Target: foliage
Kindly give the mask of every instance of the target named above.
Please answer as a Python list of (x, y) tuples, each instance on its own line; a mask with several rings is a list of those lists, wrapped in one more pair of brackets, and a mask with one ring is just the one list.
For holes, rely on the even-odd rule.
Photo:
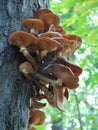
[[(76, 34), (82, 37), (83, 42), (81, 48), (76, 51), (72, 56), (70, 60), (72, 60), (79, 65), (83, 69), (83, 73), (80, 77), (80, 86), (75, 91), (69, 90), (70, 95), (68, 103), (66, 105), (66, 112), (64, 113), (60, 112), (60, 111), (50, 107), (51, 106), (47, 106), (47, 110), (45, 107), (45, 110), (48, 116), (46, 127), (51, 126), (52, 123), (58, 122), (59, 125), (63, 126), (64, 130), (97, 130), (98, 128), (98, 122), (97, 124), (98, 118), (98, 87), (98, 48), (97, 44), (98, 34), (98, 1), (96, 0), (51, 0), (50, 5), (50, 9), (54, 12), (59, 15), (61, 20), (61, 24), (66, 32), (70, 34)], [(50, 127), (47, 129), (51, 130)]]

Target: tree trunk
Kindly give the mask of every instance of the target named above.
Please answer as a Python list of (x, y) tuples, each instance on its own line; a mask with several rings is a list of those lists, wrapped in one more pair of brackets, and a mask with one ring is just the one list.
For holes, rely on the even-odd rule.
[(0, 0), (0, 130), (27, 130), (28, 123), (29, 107), (30, 91), (30, 87), (25, 78), (20, 73), (18, 69), (19, 64), (26, 60), (25, 59), (22, 54), (20, 54), (18, 49), (15, 47), (10, 46), (9, 43), (8, 38), (11, 33), (17, 30), (18, 30), (22, 29), (21, 25), (21, 21), (26, 18), (30, 18), (33, 17), (33, 12), (39, 9), (43, 8), (47, 8), (49, 3), (49, 0)]

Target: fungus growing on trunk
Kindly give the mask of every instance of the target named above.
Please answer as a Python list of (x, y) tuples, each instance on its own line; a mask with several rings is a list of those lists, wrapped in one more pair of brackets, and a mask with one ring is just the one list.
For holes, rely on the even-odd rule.
[(72, 40), (67, 38), (66, 36), (66, 38), (62, 37), (53, 37), (53, 39), (59, 42), (64, 48), (61, 54), (62, 55), (66, 57), (69, 57), (76, 49), (80, 47), (81, 43), (77, 41), (72, 39)]
[(27, 29), (29, 29), (32, 34), (38, 35), (38, 34), (43, 32), (44, 30), (44, 24), (42, 20), (40, 19), (24, 19), (22, 22), (22, 26), (26, 28)]
[(46, 15), (42, 18), (42, 19), (45, 25), (45, 31), (55, 31), (56, 29), (59, 25), (60, 21), (59, 17), (55, 14), (51, 13), (50, 13)]
[(54, 96), (52, 97), (54, 97), (53, 100), (50, 100), (47, 98), (48, 103), (53, 107), (55, 107), (62, 111), (65, 111), (64, 105), (65, 107), (66, 101), (67, 101), (69, 96), (68, 89), (63, 85), (55, 85), (53, 86), (52, 87), (52, 92)]
[(34, 19), (26, 19), (22, 21), (22, 26), (30, 30), (30, 33), (25, 32), (23, 31), (19, 31), (15, 32), (10, 35), (9, 40), (11, 44), (20, 48), (20, 52), (26, 57), (27, 61), (26, 61), (19, 66), (19, 70), (25, 77), (30, 85), (30, 116), (29, 121), (28, 130), (35, 130), (35, 128), (32, 128), (32, 125), (40, 125), (44, 123), (46, 117), (43, 111), (38, 110), (46, 106), (46, 103), (41, 103), (41, 99), (46, 99), (51, 106), (57, 108), (62, 111), (64, 111), (66, 102), (68, 100), (69, 94), (69, 89), (75, 89), (79, 84), (79, 76), (82, 72), (82, 69), (76, 65), (75, 65), (68, 60), (70, 56), (75, 50), (79, 48), (82, 42), (81, 38), (79, 36), (75, 35), (67, 34), (59, 24), (60, 24), (60, 20), (58, 16), (51, 11), (47, 9), (41, 9), (43, 10), (39, 10), (34, 13)]
[(79, 84), (78, 83), (79, 80), (77, 76), (75, 75), (74, 74), (70, 68), (61, 64), (58, 64), (54, 63), (56, 64), (51, 64), (51, 65), (45, 68), (44, 67), (43, 74), (51, 74), (58, 80), (59, 78), (61, 82), (62, 80), (62, 84), (65, 84), (66, 87), (72, 89), (76, 88)]
[(20, 72), (24, 74), (24, 76), (28, 79), (32, 86), (32, 91), (33, 95), (32, 96), (32, 101), (33, 101), (31, 105), (33, 109), (34, 108), (41, 108), (45, 106), (46, 104), (45, 102), (44, 104), (39, 102), (38, 101), (41, 96), (39, 92), (41, 90), (44, 94), (44, 98), (47, 94), (47, 97), (51, 100), (53, 96), (52, 94), (45, 85), (44, 85), (40, 82), (43, 81), (51, 82), (49, 81), (53, 82), (54, 81), (50, 80), (37, 72), (36, 70), (34, 75), (34, 71), (30, 63), (29, 62), (25, 62), (23, 63), (19, 66), (19, 68)]
[(33, 125), (41, 125), (45, 122), (46, 116), (44, 112), (40, 110), (35, 110), (30, 112), (29, 124), (30, 126)]
[(48, 37), (52, 38), (55, 37), (62, 37), (62, 35), (60, 33), (56, 32), (49, 31), (49, 32), (42, 33), (37, 36), (40, 37)]
[(30, 79), (29, 74), (31, 75), (32, 74), (33, 75), (34, 74), (34, 70), (29, 62), (25, 62), (21, 64), (20, 64), (19, 68), (20, 72), (24, 74), (24, 76), (28, 79)]
[(33, 58), (27, 49), (27, 48), (31, 43), (32, 39), (33, 41), (37, 41), (35, 40), (37, 39), (30, 34), (26, 32), (22, 31), (17, 31), (15, 32), (14, 32), (10, 35), (9, 39), (10, 43), (11, 44), (20, 48), (20, 52), (26, 57), (28, 61), (31, 61), (29, 62), (33, 65), (34, 69), (38, 66), (37, 65), (34, 58)]
[(55, 31), (60, 33), (62, 36), (66, 34), (65, 30), (59, 25), (56, 29)]
[[(76, 42), (80, 43), (81, 46), (82, 40), (79, 36), (75, 35), (68, 34), (64, 34), (63, 37), (68, 39), (71, 40), (78, 41)], [(79, 45), (79, 47), (80, 47), (80, 46)]]
[(38, 39), (38, 49), (41, 59), (45, 56), (48, 55), (46, 54), (53, 51), (60, 52), (61, 51), (63, 47), (62, 47), (60, 43), (50, 38), (46, 37), (41, 37), (39, 38)]
[(37, 10), (34, 14), (34, 18), (42, 19), (46, 14), (51, 13), (52, 13), (52, 11), (48, 9), (44, 8), (46, 9)]
[(52, 62), (54, 63), (58, 63), (59, 64), (60, 63), (65, 66), (69, 67), (76, 76), (78, 76), (82, 73), (82, 69), (78, 66), (68, 61), (66, 58), (62, 57), (59, 57)]

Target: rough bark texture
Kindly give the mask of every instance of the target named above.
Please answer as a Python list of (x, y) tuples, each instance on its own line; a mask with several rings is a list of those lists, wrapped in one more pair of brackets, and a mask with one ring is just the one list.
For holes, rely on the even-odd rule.
[(28, 18), (33, 17), (33, 12), (41, 8), (47, 8), (49, 1), (50, 0), (0, 0), (0, 130), (27, 130), (28, 120), (29, 105), (30, 91), (30, 87), (29, 85), (23, 76), (24, 75), (21, 75), (18, 69), (19, 64), (23, 62), (25, 59), (19, 52), (19, 50), (15, 47), (10, 46), (8, 40), (9, 35), (14, 31), (19, 30), (23, 27), (21, 27), (21, 22), (24, 18)]

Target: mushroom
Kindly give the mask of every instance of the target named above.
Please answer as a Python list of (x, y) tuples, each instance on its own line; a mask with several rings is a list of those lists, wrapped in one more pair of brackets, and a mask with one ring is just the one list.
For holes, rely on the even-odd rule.
[(41, 37), (39, 38), (38, 39), (38, 48), (39, 54), (41, 58), (42, 59), (45, 55), (46, 57), (47, 53), (54, 51), (59, 52), (62, 50), (62, 47), (59, 42), (56, 41), (50, 38), (46, 37)]
[(52, 87), (54, 87), (54, 92), (56, 96), (56, 102), (55, 100), (56, 106), (56, 107), (62, 111), (65, 111), (65, 108), (64, 108), (66, 101), (67, 101), (65, 95), (64, 97), (64, 92), (65, 88), (62, 86), (57, 85)]
[(44, 9), (39, 10), (34, 13), (34, 18), (42, 19), (46, 14), (51, 13), (52, 13), (52, 11), (46, 8)]
[(49, 31), (49, 32), (42, 33), (37, 36), (40, 37), (51, 37), (49, 38), (56, 37), (62, 37), (62, 35), (60, 33), (56, 32)]
[(31, 75), (32, 74), (33, 75), (34, 74), (34, 70), (29, 62), (25, 61), (27, 62), (22, 63), (19, 67), (20, 72), (24, 74), (24, 76), (28, 79), (30, 79), (29, 73)]
[[(47, 78), (47, 77), (44, 76), (36, 72), (35, 74), (34, 71), (30, 63), (29, 62), (25, 62), (23, 63), (19, 66), (19, 68), (20, 72), (24, 74), (24, 76), (33, 84), (31, 84), (33, 87), (32, 86), (33, 91), (36, 91), (36, 88), (35, 90), (34, 85), (44, 92), (45, 94), (46, 95), (50, 98), (48, 99), (52, 99), (53, 95), (52, 96), (51, 91), (50, 93), (46, 86), (41, 83), (40, 80), (43, 81), (53, 82), (52, 81), (52, 80)], [(33, 98), (34, 100), (33, 101), (35, 106), (34, 107), (43, 107), (46, 105), (44, 104), (38, 103), (37, 104), (36, 99), (37, 101), (35, 93), (33, 93)], [(33, 108), (33, 106), (31, 107)]]
[(26, 28), (27, 29), (29, 29), (32, 34), (38, 35), (38, 34), (43, 32), (44, 30), (44, 24), (42, 20), (40, 19), (24, 19), (22, 22), (22, 26)]
[(50, 13), (46, 15), (45, 15), (42, 20), (43, 20), (43, 21), (45, 25), (45, 31), (55, 31), (56, 29), (59, 25), (60, 21), (59, 17), (55, 14), (51, 13)]
[(81, 46), (82, 40), (79, 36), (75, 35), (68, 34), (64, 34), (63, 37), (75, 42), (75, 50)]
[(60, 33), (62, 36), (66, 34), (66, 33), (62, 27), (62, 26), (59, 25), (56, 29), (55, 31)]
[[(25, 62), (23, 63), (19, 66), (19, 69), (22, 74), (23, 73), (26, 78), (30, 81), (32, 78), (33, 75), (33, 79), (34, 78), (33, 74), (34, 76), (34, 71), (30, 63), (29, 62)], [(37, 97), (36, 96), (37, 90), (36, 92), (36, 88), (33, 84), (32, 89), (32, 98), (33, 96), (32, 101), (30, 105), (33, 109), (37, 108), (38, 109), (43, 107), (47, 104), (46, 103), (42, 104), (44, 103), (37, 102)]]
[(43, 57), (39, 64), (38, 71), (38, 72), (42, 72), (45, 67), (51, 64), (55, 61), (58, 62), (56, 60), (58, 57), (58, 53), (55, 51), (54, 51), (47, 53), (48, 54), (44, 57)]
[(78, 42), (82, 43), (82, 40), (79, 36), (70, 34), (64, 34), (63, 37), (69, 39), (70, 40), (74, 40)]
[[(65, 111), (64, 105), (65, 106), (66, 101), (68, 100), (68, 95), (67, 95), (68, 93), (66, 93), (66, 95), (65, 95), (65, 87), (63, 87), (63, 85), (54, 85), (54, 86), (52, 86), (52, 89), (53, 89), (53, 94), (54, 96), (53, 96), (53, 100), (50, 100), (48, 98), (46, 98), (49, 104), (51, 105), (52, 107), (56, 107), (62, 111)], [(69, 92), (67, 91), (67, 92)]]
[[(53, 39), (57, 41), (62, 45), (64, 49), (63, 50), (60, 54), (61, 55), (68, 57), (77, 49), (78, 45), (78, 44), (75, 40), (71, 40), (63, 37), (54, 37)], [(80, 45), (79, 44), (79, 46), (80, 46)]]
[(59, 63), (70, 68), (75, 75), (78, 76), (82, 73), (82, 69), (78, 66), (74, 64), (69, 62), (66, 58), (62, 57), (56, 57), (58, 58), (54, 59), (53, 63), (58, 63), (59, 65)]
[(44, 112), (40, 110), (35, 110), (30, 113), (29, 124), (32, 125), (41, 125), (45, 122), (46, 116)]
[[(43, 93), (44, 91), (45, 97), (47, 94), (47, 96), (51, 101), (53, 98), (53, 94), (49, 91), (47, 87), (40, 82), (39, 84), (38, 80), (34, 80), (34, 82), (33, 82), (35, 86), (39, 88)], [(38, 77), (43, 81), (47, 81), (45, 80), (46, 79), (42, 80), (44, 78), (41, 78), (41, 75)]]
[(27, 49), (27, 48), (31, 43), (31, 41), (34, 41), (35, 43), (36, 40), (37, 39), (30, 34), (26, 32), (22, 31), (15, 31), (17, 32), (13, 32), (10, 36), (9, 38), (10, 44), (11, 44), (20, 48), (20, 52), (26, 57), (29, 62), (30, 60), (30, 62), (33, 66), (35, 70), (37, 66), (35, 59), (32, 57)]
[[(52, 76), (53, 74), (55, 78), (56, 77), (58, 81), (59, 78), (61, 83), (59, 83), (59, 86), (62, 82), (67, 88), (71, 89), (75, 89), (74, 88), (78, 87), (79, 83), (78, 85), (79, 78), (78, 80), (78, 76), (74, 75), (74, 74), (70, 68), (61, 64), (54, 63), (56, 64), (51, 64), (51, 65), (45, 68), (44, 67), (43, 74), (51, 74), (52, 72)], [(55, 86), (55, 81), (54, 84)]]

